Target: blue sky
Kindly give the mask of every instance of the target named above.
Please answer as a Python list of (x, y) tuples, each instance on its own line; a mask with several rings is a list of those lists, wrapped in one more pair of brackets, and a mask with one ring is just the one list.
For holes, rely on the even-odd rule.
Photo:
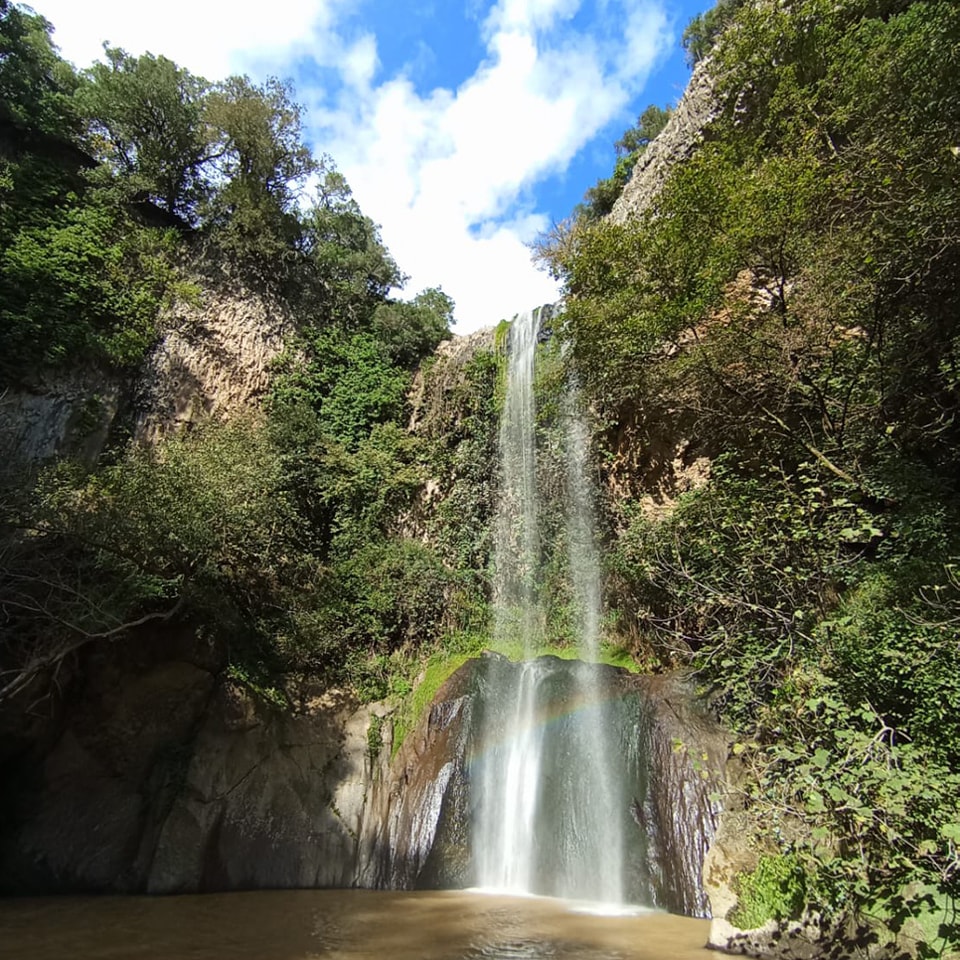
[(527, 245), (541, 232), (568, 215), (588, 187), (613, 169), (613, 143), (648, 103), (673, 104), (689, 76), (678, 40), (688, 19), (709, 4), (703, 0), (273, 0), (172, 0), (150, 5), (121, 0), (34, 0), (33, 7), (53, 23), (62, 54), (81, 68), (99, 57), (104, 40), (133, 52), (163, 54), (212, 81), (237, 72), (259, 79), (272, 75), (292, 79), (304, 109), (308, 137), (316, 153), (329, 152), (348, 179), (364, 211), (380, 224), (384, 240), (409, 278), (404, 294), (440, 284), (456, 300), (457, 332), (467, 332), (556, 297), (555, 283), (531, 263)]

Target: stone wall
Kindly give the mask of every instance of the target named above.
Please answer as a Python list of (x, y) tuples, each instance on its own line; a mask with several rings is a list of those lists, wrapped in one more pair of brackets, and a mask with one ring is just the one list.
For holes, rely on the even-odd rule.
[(93, 366), (26, 372), (21, 383), (0, 393), (0, 462), (7, 468), (33, 468), (55, 457), (71, 456), (93, 464), (112, 436), (128, 436), (147, 443), (182, 430), (206, 415), (222, 418), (257, 408), (270, 387), (273, 362), (282, 351), (294, 325), (288, 309), (280, 300), (214, 275), (208, 264), (207, 272), (194, 278), (200, 294), (194, 299), (177, 301), (160, 319), (160, 336), (140, 370), (128, 375)]

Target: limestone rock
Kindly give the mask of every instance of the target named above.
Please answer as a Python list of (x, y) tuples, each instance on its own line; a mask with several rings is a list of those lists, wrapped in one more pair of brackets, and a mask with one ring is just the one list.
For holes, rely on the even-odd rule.
[(641, 215), (650, 207), (674, 166), (691, 155), (702, 140), (706, 128), (719, 115), (720, 107), (714, 91), (714, 83), (710, 73), (710, 61), (706, 59), (697, 64), (682, 98), (661, 133), (650, 143), (637, 161), (630, 179), (615, 204), (609, 218), (614, 222), (619, 223)]
[(118, 376), (91, 367), (54, 374), (49, 372), (39, 375), (30, 386), (12, 387), (0, 393), (0, 462), (6, 470), (32, 466), (57, 456), (75, 456), (91, 464), (100, 453), (119, 409), (124, 383)]
[(5, 765), (6, 829), (0, 829), (0, 890), (18, 893), (65, 891), (129, 891), (141, 887), (143, 845), (150, 846), (153, 833), (153, 810), (167, 803), (184, 741), (188, 739), (206, 704), (214, 680), (209, 673), (186, 662), (165, 662), (145, 670), (121, 686), (106, 683), (101, 691), (89, 684), (83, 702), (68, 714), (64, 731), (39, 764), (29, 754)]
[(265, 294), (213, 284), (208, 279), (202, 287), (200, 304), (181, 302), (164, 318), (162, 338), (148, 357), (137, 387), (135, 437), (149, 442), (179, 430), (205, 416), (222, 418), (255, 408), (266, 393), (271, 381), (271, 364), (284, 349), (285, 337), (293, 330), (293, 322), (285, 305)]

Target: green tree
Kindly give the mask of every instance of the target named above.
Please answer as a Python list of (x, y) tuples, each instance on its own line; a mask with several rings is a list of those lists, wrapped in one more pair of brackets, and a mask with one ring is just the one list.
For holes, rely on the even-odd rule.
[(450, 336), (450, 326), (453, 321), (454, 301), (439, 288), (429, 288), (417, 294), (410, 302), (392, 301), (379, 305), (373, 314), (372, 331), (395, 363), (402, 367), (413, 368), (434, 351), (439, 343)]
[(247, 78), (234, 76), (217, 85), (207, 96), (205, 119), (217, 131), (223, 145), (216, 176), (223, 181), (209, 205), (209, 222), (217, 227), (217, 243), (229, 254), (257, 270), (264, 279), (277, 276), (287, 278), (293, 265), (300, 259), (301, 227), (296, 205), (308, 177), (319, 168), (303, 140), (301, 113), (288, 85), (273, 77), (258, 86)]
[(656, 105), (652, 104), (645, 108), (638, 118), (637, 123), (632, 127), (627, 129), (615, 145), (616, 151), (618, 156), (633, 154), (646, 148), (653, 139), (664, 129), (672, 114), (672, 109), (668, 107), (662, 108)]
[(86, 142), (93, 153), (118, 178), (124, 195), (131, 199), (150, 199), (174, 216), (195, 225), (201, 205), (210, 191), (209, 171), (204, 167), (223, 151), (204, 117), (204, 103), (210, 84), (167, 59), (147, 53), (135, 58), (121, 49), (104, 46), (106, 62), (98, 62), (84, 72), (76, 97), (78, 108), (87, 123)]
[(662, 108), (650, 104), (640, 115), (635, 125), (627, 129), (615, 145), (617, 157), (613, 174), (607, 178), (603, 178), (585, 192), (584, 201), (577, 208), (578, 215), (588, 220), (597, 220), (609, 214), (630, 178), (637, 161), (652, 140), (663, 130), (672, 114), (671, 108)]
[(51, 39), (52, 25), (43, 18), (6, 0), (0, 0), (0, 124), (18, 129), (63, 138), (71, 136), (76, 131), (76, 117), (72, 108), (71, 98), (77, 79), (71, 66), (60, 58)]
[(96, 198), (53, 213), (44, 225), (21, 230), (0, 255), (0, 342), (3, 346), (0, 373), (5, 379), (18, 380), (38, 365), (63, 363), (84, 356), (122, 367), (134, 367), (155, 339), (157, 314), (175, 274), (171, 264), (177, 238), (164, 231), (145, 230), (115, 207)]
[(360, 209), (345, 178), (335, 167), (332, 160), (325, 156), (319, 161), (318, 170), (320, 176), (314, 201), (304, 214), (302, 221), (302, 249), (306, 258), (304, 273), (304, 296), (311, 301), (312, 308), (322, 310), (324, 323), (333, 324), (346, 331), (357, 331), (369, 328), (375, 308), (386, 299), (391, 289), (402, 285), (405, 279), (394, 260), (381, 241), (378, 228)]
[(704, 59), (709, 55), (718, 37), (729, 23), (737, 9), (743, 5), (744, 0), (718, 0), (713, 7), (693, 17), (686, 27), (682, 36), (681, 43), (687, 55), (688, 65), (692, 66)]

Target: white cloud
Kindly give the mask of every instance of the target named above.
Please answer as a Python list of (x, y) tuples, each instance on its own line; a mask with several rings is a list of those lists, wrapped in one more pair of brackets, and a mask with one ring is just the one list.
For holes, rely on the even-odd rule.
[(549, 29), (558, 19), (569, 19), (576, 13), (581, 4), (579, 0), (500, 0), (492, 9), (486, 21), (486, 29), (493, 34), (515, 30), (525, 31)]
[(562, 170), (595, 133), (622, 110), (641, 85), (665, 39), (666, 21), (660, 8), (650, 5), (608, 4), (614, 29), (605, 35), (571, 32), (567, 23), (581, 5), (580, 0), (500, 0), (483, 23), (488, 57), (458, 90), (436, 90), (423, 97), (402, 77), (344, 95), (333, 111), (316, 120), (334, 157), (348, 178), (362, 207), (382, 224), (384, 239), (403, 268), (411, 274), (411, 289), (440, 282), (457, 303), (458, 330), (465, 332), (558, 296), (554, 281), (532, 265), (526, 244), (549, 225), (545, 216), (530, 208), (530, 193), (539, 179)]
[(161, 3), (145, 3), (134, 0), (30, 0), (31, 6), (55, 25), (54, 39), (66, 59), (83, 68), (101, 57), (104, 40), (138, 55), (146, 51), (168, 57), (196, 73), (215, 80), (244, 68), (245, 54), (254, 50), (259, 56), (280, 55), (302, 41), (323, 36), (330, 29), (343, 0), (270, 0), (268, 5), (247, 0), (165, 0)]
[[(577, 152), (637, 94), (667, 35), (667, 18), (654, 0), (497, 0), (477, 22), (487, 52), (470, 77), (456, 89), (437, 89), (422, 95), (404, 74), (380, 78), (376, 36), (342, 30), (343, 15), (361, 7), (362, 0), (271, 0), (269, 7), (222, 0), (174, 0), (148, 6), (123, 0), (34, 0), (35, 7), (52, 21), (64, 56), (83, 66), (98, 56), (104, 39), (134, 52), (162, 53), (212, 80), (244, 69), (256, 75), (288, 73), (296, 59), (337, 71), (343, 86), (335, 92), (298, 83), (298, 96), (308, 107), (308, 125), (319, 149), (330, 152), (348, 179), (363, 210), (382, 225), (383, 238), (410, 279), (409, 292), (439, 284), (456, 300), (459, 332), (495, 322), (526, 307), (557, 298), (555, 283), (532, 265), (526, 244), (550, 223), (533, 205), (532, 190), (543, 177), (562, 171)], [(577, 17), (587, 3), (589, 17)]]

